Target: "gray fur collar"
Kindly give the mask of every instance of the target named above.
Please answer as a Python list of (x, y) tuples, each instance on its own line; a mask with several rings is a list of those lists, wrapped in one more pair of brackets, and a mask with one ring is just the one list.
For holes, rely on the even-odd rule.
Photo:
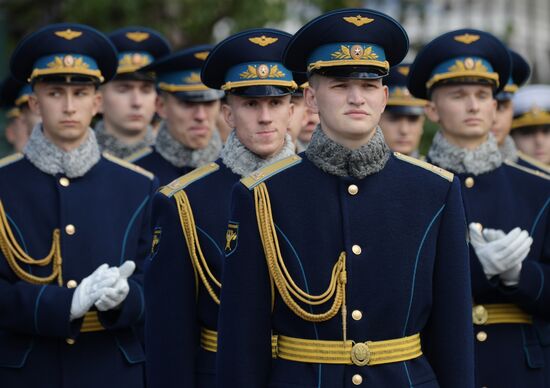
[(444, 169), (460, 174), (466, 173), (476, 175), (483, 174), (494, 170), (502, 164), (502, 158), (495, 139), (493, 135), (489, 133), (488, 140), (475, 149), (471, 150), (459, 147), (450, 143), (439, 130), (434, 136), (428, 156), (432, 163)]
[(285, 143), (282, 149), (278, 154), (267, 159), (263, 159), (258, 156), (247, 149), (240, 141), (233, 130), (228, 137), (220, 155), (225, 165), (233, 172), (242, 176), (247, 176), (251, 174), (255, 171), (277, 161), (281, 160), (294, 154), (295, 146), (292, 142), (290, 135), (287, 134), (285, 138)]
[(152, 145), (155, 141), (154, 135), (151, 126), (148, 126), (144, 139), (133, 144), (127, 144), (123, 142), (110, 133), (108, 133), (105, 129), (103, 120), (99, 120), (94, 128), (98, 144), (101, 150), (109, 153), (119, 158), (124, 159), (141, 149), (148, 146)]
[(34, 127), (30, 137), (23, 151), (30, 162), (41, 171), (50, 175), (63, 174), (70, 178), (74, 178), (83, 176), (100, 160), (101, 156), (94, 132), (89, 127), (87, 139), (77, 148), (68, 152), (62, 150), (45, 137), (43, 133), (41, 123)]
[(390, 150), (386, 144), (380, 127), (377, 127), (374, 135), (369, 142), (358, 149), (354, 150), (349, 149), (337, 143), (328, 137), (318, 125), (314, 132), (308, 147), (305, 152), (307, 156), (317, 167), (326, 172), (333, 175), (345, 177), (347, 176), (362, 179), (369, 175), (375, 174), (383, 169), (390, 155)]
[(505, 139), (503, 144), (499, 148), (499, 150), (501, 154), (503, 160), (507, 160), (515, 162), (519, 161), (518, 160), (518, 151), (512, 138), (508, 135)]
[(175, 139), (170, 133), (164, 121), (163, 120), (156, 139), (155, 148), (158, 153), (173, 165), (177, 167), (197, 167), (202, 166), (217, 159), (219, 155), (222, 145), (221, 138), (217, 130), (213, 130), (212, 138), (209, 143), (205, 148), (195, 150), (187, 147)]

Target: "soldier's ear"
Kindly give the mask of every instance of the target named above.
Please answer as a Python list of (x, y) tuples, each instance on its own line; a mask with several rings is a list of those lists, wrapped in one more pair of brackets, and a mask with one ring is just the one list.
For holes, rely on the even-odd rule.
[(315, 88), (312, 87), (308, 87), (304, 89), (304, 96), (306, 104), (306, 105), (309, 109), (315, 113), (319, 114), (316, 97), (315, 91), (316, 92)]
[(162, 94), (164, 93), (158, 93), (155, 102), (156, 109), (156, 113), (163, 119), (166, 119), (166, 100), (165, 102), (166, 97)]
[(438, 111), (433, 101), (429, 101), (424, 108), (424, 111), (429, 120), (435, 123), (439, 123), (440, 118), (438, 112)]
[(28, 104), (29, 108), (33, 113), (37, 115), (41, 115), (40, 108), (39, 103), (38, 105), (38, 100), (34, 91), (29, 96)]
[(222, 103), (221, 108), (222, 113), (225, 120), (229, 127), (234, 128), (235, 128), (235, 125), (233, 111), (230, 105), (225, 103)]

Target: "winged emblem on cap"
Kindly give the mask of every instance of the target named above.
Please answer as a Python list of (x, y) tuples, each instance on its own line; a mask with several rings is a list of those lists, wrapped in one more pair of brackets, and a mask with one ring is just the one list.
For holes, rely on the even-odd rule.
[(455, 40), (462, 43), (466, 44), (470, 44), (480, 39), (480, 36), (478, 35), (474, 35), (466, 33), (467, 34), (459, 35), (455, 36), (454, 39)]
[(262, 47), (264, 47), (274, 43), (278, 41), (278, 38), (268, 37), (264, 35), (261, 35), (263, 36), (249, 38), (249, 41)]
[(55, 34), (57, 36), (63, 38), (67, 40), (71, 40), (79, 37), (83, 34), (82, 33), (81, 31), (74, 31), (70, 29), (66, 29), (68, 30), (60, 31), (56, 31)]
[(130, 32), (126, 33), (126, 37), (131, 40), (138, 43), (143, 41), (149, 38), (150, 34), (146, 32), (141, 32), (137, 31), (135, 32)]
[(195, 72), (192, 72), (189, 76), (185, 77), (184, 78), (184, 82), (190, 84), (201, 83), (201, 79), (199, 74)]
[(471, 58), (466, 58), (464, 61), (456, 60), (454, 65), (451, 66), (447, 69), (451, 72), (455, 72), (472, 71), (485, 73), (488, 72), (487, 66), (483, 65), (482, 60), (474, 60)]
[(269, 66), (265, 65), (261, 65), (257, 67), (248, 64), (247, 70), (239, 74), (242, 79), (265, 78), (269, 77), (270, 78), (283, 78), (286, 74), (280, 70), (277, 65)]
[(355, 25), (359, 27), (370, 23), (374, 21), (374, 19), (366, 17), (360, 16), (362, 15), (359, 15), (355, 16), (343, 17), (343, 19), (347, 22)]
[[(351, 48), (347, 46), (341, 45), (340, 50), (332, 53), (331, 56), (333, 59), (340, 60), (352, 59), (359, 60), (357, 59), (366, 60), (374, 60), (378, 59), (378, 55), (372, 51), (372, 47), (370, 46), (363, 49), (362, 47), (356, 45)], [(358, 51), (352, 51), (352, 49), (356, 50)]]
[(407, 66), (403, 66), (398, 68), (398, 72), (405, 76), (409, 76), (408, 75), (410, 71), (410, 68)]
[(208, 51), (203, 51), (205, 52), (198, 52), (194, 54), (195, 58), (199, 59), (200, 60), (204, 60), (208, 57), (209, 53)]

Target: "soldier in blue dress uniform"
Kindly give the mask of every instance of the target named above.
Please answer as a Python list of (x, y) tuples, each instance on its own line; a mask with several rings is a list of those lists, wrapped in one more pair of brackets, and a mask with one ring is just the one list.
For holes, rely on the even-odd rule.
[(210, 54), (202, 70), (202, 80), (210, 89), (223, 89), (228, 97), (222, 109), (228, 121), (234, 129), (229, 136), (219, 159), (195, 170), (165, 186), (154, 198), (154, 236), (152, 252), (145, 280), (145, 294), (147, 309), (146, 336), (148, 384), (150, 388), (185, 387), (194, 388), (215, 388), (215, 367), (217, 336), (217, 324), (224, 248), (235, 243), (237, 230), (227, 230), (231, 188), (241, 178), (270, 163), (275, 162), (294, 154), (294, 146), (286, 132), (292, 111), (290, 94), (296, 87), (291, 72), (282, 65), (282, 53), (291, 35), (274, 29), (253, 29), (231, 36), (217, 45)]
[(380, 126), (383, 132), (386, 142), (391, 149), (400, 153), (418, 158), (420, 155), (418, 149), (423, 132), (423, 127), (425, 120), (424, 110), (423, 109), (427, 102), (426, 100), (414, 98), (410, 93), (406, 86), (410, 64), (403, 63), (396, 66), (392, 67), (388, 76), (384, 78), (384, 84), (388, 85), (389, 93), (388, 103), (385, 110), (381, 117)]
[(145, 308), (142, 287), (141, 264), (150, 247), (150, 203), (157, 186), (152, 174), (121, 160), (100, 153), (90, 122), (101, 101), (96, 87), (114, 76), (117, 64), (115, 48), (102, 33), (85, 25), (66, 23), (47, 26), (23, 39), (14, 51), (10, 65), (12, 74), (21, 81), (29, 80), (34, 90), (28, 102), (32, 110), (41, 113), (44, 122), (36, 126), (22, 154), (16, 154), (0, 161), (0, 383), (5, 388), (116, 387), (143, 387), (145, 355), (141, 344), (134, 332), (135, 326), (143, 321)]
[(513, 99), (514, 107), (514, 117), (512, 123), (512, 128), (511, 135), (518, 149), (519, 163), (524, 160), (530, 164), (527, 166), (539, 169), (547, 174), (550, 174), (550, 85), (538, 85), (530, 85), (520, 89)]
[(160, 185), (165, 185), (195, 168), (202, 166), (217, 159), (222, 146), (221, 138), (215, 127), (220, 108), (220, 102), (223, 92), (205, 87), (200, 78), (201, 68), (212, 47), (202, 45), (192, 47), (165, 57), (144, 68), (142, 72), (155, 72), (157, 79), (157, 87), (159, 94), (157, 101), (157, 112), (163, 120), (161, 124), (153, 147), (148, 146), (127, 157), (126, 159), (154, 173), (159, 180)]
[(549, 387), (550, 291), (547, 281), (550, 269), (550, 181), (543, 173), (523, 167), (511, 161), (503, 161), (495, 139), (490, 132), (496, 113), (496, 102), (493, 97), (503, 89), (510, 76), (511, 58), (505, 45), (490, 33), (472, 29), (462, 29), (441, 35), (425, 46), (416, 58), (410, 70), (408, 87), (412, 94), (419, 98), (430, 98), (426, 113), (429, 119), (441, 125), (428, 154), (428, 161), (455, 173), (460, 180), (471, 242), (470, 257), (475, 343), (476, 387)]
[(503, 90), (496, 95), (497, 105), (496, 119), (491, 131), (494, 135), (502, 155), (503, 160), (510, 160), (526, 167), (543, 171), (548, 173), (550, 169), (544, 167), (535, 159), (518, 150), (513, 139), (510, 135), (514, 115), (513, 98), (518, 89), (526, 83), (530, 75), (530, 67), (526, 60), (517, 52), (510, 50), (512, 62), (512, 73)]
[(102, 151), (107, 151), (118, 158), (125, 158), (137, 151), (154, 143), (154, 135), (151, 123), (155, 113), (155, 103), (157, 97), (154, 74), (140, 70), (157, 59), (169, 54), (171, 50), (170, 44), (163, 35), (152, 29), (140, 26), (123, 27), (111, 33), (107, 36), (118, 51), (118, 64), (116, 76), (100, 88), (103, 99), (101, 111), (103, 118), (97, 122), (95, 127), (97, 139)]
[(29, 109), (28, 103), (29, 97), (32, 92), (31, 87), (28, 83), (24, 83), (17, 80), (10, 75), (2, 83), (0, 87), (0, 105), (7, 110), (6, 115), (8, 122), (5, 129), (5, 135), (8, 142), (12, 145), (15, 152), (21, 152), (27, 141), (34, 127), (40, 120), (40, 116)]
[(308, 71), (310, 87), (305, 90), (306, 103), (318, 112), (321, 122), (304, 154), (290, 157), (249, 175), (234, 186), (222, 283), (218, 349), (218, 387), (421, 387), (473, 387), (473, 345), (471, 329), (471, 304), (466, 229), (459, 184), (451, 173), (416, 159), (389, 150), (377, 123), (387, 101), (388, 91), (380, 79), (408, 53), (408, 38), (402, 27), (387, 15), (366, 9), (345, 9), (331, 12), (312, 20), (296, 33), (285, 50), (283, 65), (293, 71)]

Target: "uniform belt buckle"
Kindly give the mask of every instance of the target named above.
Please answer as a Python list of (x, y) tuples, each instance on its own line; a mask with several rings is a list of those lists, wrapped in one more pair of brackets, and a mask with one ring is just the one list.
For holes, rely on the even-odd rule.
[(354, 343), (351, 350), (351, 359), (354, 364), (358, 366), (363, 366), (368, 365), (369, 361), (370, 361), (371, 355), (369, 348), (368, 342), (360, 342), (358, 343)]

